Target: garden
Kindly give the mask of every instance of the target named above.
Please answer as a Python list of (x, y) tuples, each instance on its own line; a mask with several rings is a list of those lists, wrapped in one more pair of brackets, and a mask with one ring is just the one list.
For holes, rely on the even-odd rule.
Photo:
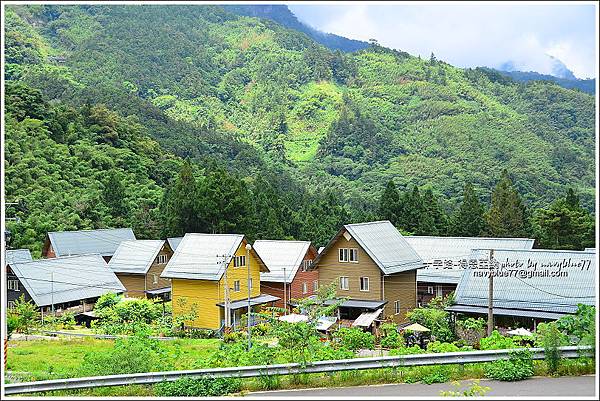
[[(577, 313), (554, 322), (541, 323), (531, 338), (504, 336), (497, 331), (485, 337), (485, 320), (469, 318), (453, 322), (444, 308), (446, 300), (436, 300), (424, 308), (417, 308), (406, 315), (409, 321), (431, 328), (431, 339), (424, 349), (416, 345), (408, 346), (396, 324), (389, 322), (382, 323), (377, 337), (358, 328), (340, 328), (326, 338), (317, 331), (312, 319), (307, 322), (289, 323), (269, 318), (270, 313), (263, 314), (266, 322), (252, 329), (252, 347), (248, 352), (245, 332), (235, 331), (217, 338), (215, 332), (183, 330), (179, 321), (173, 322), (168, 308), (148, 300), (124, 300), (111, 295), (100, 298), (95, 310), (99, 319), (92, 324), (91, 332), (121, 335), (118, 339), (102, 339), (63, 337), (25, 341), (11, 341), (8, 352), (7, 377), (9, 381), (24, 381), (158, 371), (274, 364), (295, 362), (305, 365), (314, 361), (355, 358), (360, 350), (381, 350), (391, 355), (522, 348), (505, 359), (490, 363), (410, 367), (274, 376), (267, 375), (250, 379), (184, 379), (156, 384), (52, 392), (45, 395), (65, 395), (124, 396), (143, 395), (166, 396), (211, 396), (252, 391), (326, 386), (346, 386), (383, 383), (440, 383), (466, 379), (488, 378), (507, 381), (523, 380), (534, 375), (578, 375), (595, 372), (595, 363), (592, 354), (569, 360), (560, 358), (558, 347), (565, 345), (595, 345), (595, 308), (581, 305)], [(72, 328), (71, 322), (53, 321), (23, 323), (24, 319), (36, 320), (36, 316), (22, 303), (16, 306), (9, 318), (15, 331), (34, 333), (50, 324)], [(545, 348), (546, 360), (533, 361), (527, 348), (532, 346)], [(311, 317), (333, 312), (332, 306), (320, 307), (312, 300)], [(179, 338), (170, 339), (160, 338), (166, 336)]]

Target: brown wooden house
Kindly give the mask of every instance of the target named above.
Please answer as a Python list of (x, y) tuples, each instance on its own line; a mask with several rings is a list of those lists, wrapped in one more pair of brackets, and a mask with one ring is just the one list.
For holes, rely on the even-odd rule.
[(115, 273), (126, 289), (126, 297), (147, 298), (160, 297), (164, 299), (169, 299), (171, 290), (171, 283), (169, 279), (161, 277), (162, 272), (173, 253), (173, 252), (167, 241), (161, 240), (135, 240), (131, 241), (123, 241), (116, 250), (108, 265), (111, 270)]
[(318, 271), (310, 268), (313, 260), (317, 257), (316, 248), (308, 241), (264, 240), (256, 240), (253, 246), (255, 250), (264, 262), (270, 272), (261, 272), (261, 293), (268, 294), (281, 298), (274, 305), (278, 307), (289, 307), (289, 300), (309, 297), (317, 292), (319, 283), (318, 278)]
[(339, 319), (353, 321), (363, 314), (370, 314), (383, 308), (383, 317), (392, 319), (397, 322), (406, 321), (406, 313), (417, 306), (417, 291), (416, 270), (423, 267), (423, 262), (398, 231), (389, 221), (344, 225), (317, 257), (314, 262), (314, 268), (318, 269), (320, 286), (336, 283), (338, 298), (348, 298), (339, 308)]
[(48, 232), (45, 241), (42, 251), (42, 257), (49, 258), (90, 254), (100, 254), (107, 263), (119, 246), (122, 241), (129, 240), (135, 240), (136, 238), (131, 228), (117, 228), (115, 229), (104, 229), (52, 232)]

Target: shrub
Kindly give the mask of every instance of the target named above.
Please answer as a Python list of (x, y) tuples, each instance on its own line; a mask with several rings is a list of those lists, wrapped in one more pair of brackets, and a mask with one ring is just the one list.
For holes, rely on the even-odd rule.
[(433, 342), (430, 342), (427, 346), (427, 352), (437, 353), (456, 352), (460, 351), (459, 346), (458, 348), (455, 344), (449, 343), (444, 343), (437, 341)]
[(392, 323), (386, 323), (381, 325), (381, 330), (382, 336), (380, 340), (380, 345), (385, 348), (391, 349), (400, 347), (404, 345), (404, 340), (400, 333), (398, 333), (397, 329), (397, 325)]
[(229, 333), (224, 333), (223, 337), (223, 341), (226, 343), (232, 343), (237, 342), (246, 338), (243, 332), (237, 331), (233, 331)]
[(560, 332), (556, 323), (552, 322), (550, 323), (540, 323), (537, 328), (535, 341), (536, 345), (544, 348), (545, 352), (545, 360), (549, 373), (556, 374), (559, 367), (561, 358), (560, 354), (559, 347), (568, 343), (568, 340), (564, 334)]
[(359, 328), (341, 328), (335, 333), (335, 337), (339, 340), (341, 346), (348, 349), (355, 351), (359, 349), (374, 349), (375, 340), (374, 336), (370, 332), (366, 332)]
[(486, 368), (486, 377), (503, 381), (516, 381), (525, 379), (530, 377), (534, 374), (533, 366), (533, 362), (531, 358), (531, 353), (527, 349), (522, 351), (516, 351), (511, 353), (509, 359), (503, 359), (492, 362)]
[(494, 330), (491, 335), (480, 340), (480, 349), (484, 350), (505, 349), (518, 348), (519, 346), (512, 338), (503, 336), (496, 330)]
[(466, 389), (461, 391), (461, 385), (459, 381), (452, 382), (453, 390), (443, 391), (445, 390), (440, 391), (440, 396), (461, 397), (483, 397), (491, 388), (487, 386), (481, 386), (479, 380), (474, 380)]
[(214, 330), (206, 329), (190, 329), (189, 332), (189, 336), (190, 338), (199, 339), (207, 339), (214, 338), (216, 337), (216, 333)]
[(267, 334), (271, 329), (271, 325), (267, 323), (261, 323), (251, 328), (253, 335), (263, 336)]
[(14, 302), (14, 306), (10, 314), (15, 317), (13, 321), (15, 331), (27, 334), (38, 324), (39, 314), (36, 305), (29, 301), (25, 301), (24, 295), (22, 295)]
[(59, 321), (63, 329), (71, 330), (75, 328), (74, 327), (76, 323), (75, 319), (74, 314), (73, 312), (66, 312), (60, 317)]
[(558, 329), (570, 337), (571, 341), (570, 342), (575, 345), (590, 345), (595, 346), (595, 326), (596, 308), (593, 306), (579, 304), (575, 315), (568, 315), (561, 318), (556, 322)]
[(427, 367), (425, 370), (426, 374), (421, 378), (421, 382), (426, 384), (441, 383), (446, 382), (450, 380), (450, 368), (447, 366), (437, 366), (433, 367)]
[(485, 336), (486, 321), (482, 318), (468, 318), (463, 320), (458, 320), (456, 323), (456, 333), (458, 337), (466, 342), (470, 345), (474, 345), (479, 344), (480, 339)]
[(99, 297), (93, 309), (97, 312), (105, 308), (111, 308), (120, 302), (122, 298), (120, 295), (113, 293), (106, 293)]
[(419, 354), (427, 352), (418, 346), (414, 345), (410, 347), (404, 347), (404, 346), (394, 349), (390, 350), (390, 351), (389, 355), (394, 356), (402, 355)]
[(455, 336), (450, 324), (450, 316), (448, 312), (442, 309), (426, 307), (427, 308), (417, 308), (407, 313), (407, 318), (413, 323), (418, 323), (430, 329), (430, 333), (433, 339), (442, 342), (450, 342), (454, 340)]
[(229, 378), (203, 378), (199, 379), (181, 378), (175, 381), (169, 382), (162, 382), (155, 385), (154, 389), (156, 396), (169, 397), (202, 397), (221, 396), (231, 394), (239, 391), (241, 387), (239, 379)]
[(12, 334), (16, 331), (19, 326), (19, 320), (18, 316), (9, 312), (9, 313), (6, 319), (7, 329), (7, 339), (10, 339)]

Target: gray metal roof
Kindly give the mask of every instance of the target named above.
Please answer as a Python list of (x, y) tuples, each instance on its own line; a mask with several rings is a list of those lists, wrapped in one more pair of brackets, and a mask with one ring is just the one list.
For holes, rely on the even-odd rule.
[[(160, 277), (171, 278), (210, 280), (217, 281), (221, 279), (227, 265), (231, 262), (232, 258), (244, 239), (244, 236), (240, 234), (219, 234), (187, 233), (180, 242), (171, 258), (162, 273)], [(252, 248), (251, 252), (258, 258), (261, 264), (261, 270), (265, 271), (264, 263), (258, 254)], [(225, 259), (222, 255), (226, 255)]]
[[(525, 317), (545, 319), (558, 319), (566, 315), (566, 313), (555, 313), (536, 310), (528, 310), (512, 309), (498, 308), (494, 307), (493, 311), (494, 315), (501, 316), (508, 316)], [(488, 311), (487, 307), (478, 307), (463, 305), (453, 305), (445, 309), (448, 311), (464, 313), (478, 314), (487, 315)]]
[(270, 271), (266, 272), (260, 274), (261, 281), (278, 282), (285, 282), (290, 283), (294, 278), (310, 246), (310, 241), (263, 240), (256, 240), (253, 245), (254, 248)]
[(122, 241), (109, 262), (108, 265), (110, 269), (117, 273), (146, 274), (150, 268), (164, 244), (165, 240), (130, 240), (126, 241)]
[(423, 262), (421, 258), (409, 244), (391, 222), (387, 221), (372, 222), (346, 225), (344, 227), (369, 255), (382, 271), (385, 274), (392, 274), (417, 269), (423, 267)]
[(596, 252), (596, 248), (585, 248), (584, 251), (589, 252)]
[(135, 236), (131, 228), (118, 228), (116, 229), (103, 229), (55, 232), (48, 232), (48, 238), (57, 257), (63, 256), (80, 255), (84, 254), (97, 253), (103, 256), (112, 256), (122, 241), (127, 240), (136, 240)]
[(417, 271), (417, 281), (445, 284), (457, 284), (467, 263), (463, 263), (470, 257), (471, 250), (479, 248), (516, 249), (532, 249), (535, 239), (523, 238), (498, 238), (476, 237), (451, 237), (429, 236), (404, 236), (406, 240), (421, 257), (425, 264), (425, 268)]
[[(374, 300), (364, 300), (348, 299), (343, 302), (339, 307), (358, 308), (362, 308), (375, 310), (380, 308), (384, 306), (389, 301), (383, 300), (378, 301)], [(332, 305), (340, 300), (327, 300), (323, 303), (326, 305)]]
[[(595, 268), (596, 256), (594, 252), (547, 250), (511, 250), (495, 249), (494, 258), (498, 264), (496, 269), (500, 275), (494, 277), (494, 306), (499, 308), (538, 311), (554, 313), (574, 313), (579, 303), (595, 305)], [(488, 302), (488, 276), (480, 273), (490, 270), (486, 266), (489, 255), (489, 249), (475, 249), (469, 259), (480, 261), (479, 267), (466, 269), (457, 286), (455, 303), (459, 305), (486, 307)], [(558, 271), (562, 276), (554, 276)]]
[(98, 297), (108, 292), (117, 293), (125, 292), (125, 288), (116, 276), (114, 272), (110, 270), (101, 255), (97, 254), (83, 255), (35, 260), (30, 262), (11, 264), (11, 268), (32, 298), (36, 305), (41, 306), (51, 305), (52, 301), (56, 304)]
[(16, 263), (27, 262), (33, 260), (29, 249), (17, 249), (13, 250), (6, 250), (5, 257), (5, 265)]
[[(250, 298), (250, 304), (251, 306), (263, 304), (265, 303), (278, 301), (281, 298), (267, 294), (262, 294), (252, 298)], [(248, 302), (247, 298), (242, 300), (234, 301), (229, 303), (229, 308), (232, 310), (245, 308), (248, 306)], [(218, 303), (217, 306), (223, 307), (225, 303)]]
[(170, 238), (167, 238), (167, 241), (172, 250), (175, 251), (179, 244), (183, 238), (184, 237), (174, 237)]

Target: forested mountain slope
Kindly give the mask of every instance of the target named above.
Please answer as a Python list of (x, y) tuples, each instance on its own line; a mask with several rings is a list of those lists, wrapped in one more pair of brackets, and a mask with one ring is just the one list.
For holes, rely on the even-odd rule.
[[(314, 235), (327, 239), (330, 228), (300, 228), (298, 221), (318, 225), (319, 219), (307, 221), (306, 215), (315, 212), (309, 198), (320, 195), (332, 215), (331, 228), (344, 218), (327, 194), (326, 189), (341, 197), (354, 219), (374, 215), (380, 194), (390, 178), (402, 189), (415, 185), (429, 188), (444, 200), (446, 209), (455, 207), (466, 183), (471, 183), (484, 202), (505, 168), (530, 206), (541, 207), (564, 194), (567, 186), (575, 187), (585, 207), (594, 208), (594, 97), (547, 82), (519, 84), (487, 69), (462, 70), (431, 57), (428, 61), (375, 45), (352, 54), (330, 51), (302, 33), (287, 29), (271, 21), (238, 16), (217, 6), (148, 5), (124, 6), (9, 6), (6, 24), (6, 80), (39, 90), (49, 106), (75, 109), (85, 123), (80, 131), (89, 130), (89, 108), (102, 106), (118, 120), (138, 125), (144, 141), (156, 140), (162, 149), (144, 151), (143, 157), (190, 158), (200, 170), (214, 162), (226, 165), (230, 172), (250, 180), (268, 170), (279, 193), (278, 198), (299, 213), (294, 221), (268, 230), (287, 236)], [(9, 134), (14, 142), (28, 141), (28, 120), (14, 120)], [(7, 197), (30, 189), (16, 183), (7, 185)], [(147, 185), (165, 187), (160, 179), (151, 177)], [(290, 200), (283, 195), (289, 190), (302, 194)], [(14, 168), (7, 181), (25, 172)], [(17, 150), (7, 146), (7, 159)], [(176, 166), (170, 173), (169, 181), (178, 174)]]

